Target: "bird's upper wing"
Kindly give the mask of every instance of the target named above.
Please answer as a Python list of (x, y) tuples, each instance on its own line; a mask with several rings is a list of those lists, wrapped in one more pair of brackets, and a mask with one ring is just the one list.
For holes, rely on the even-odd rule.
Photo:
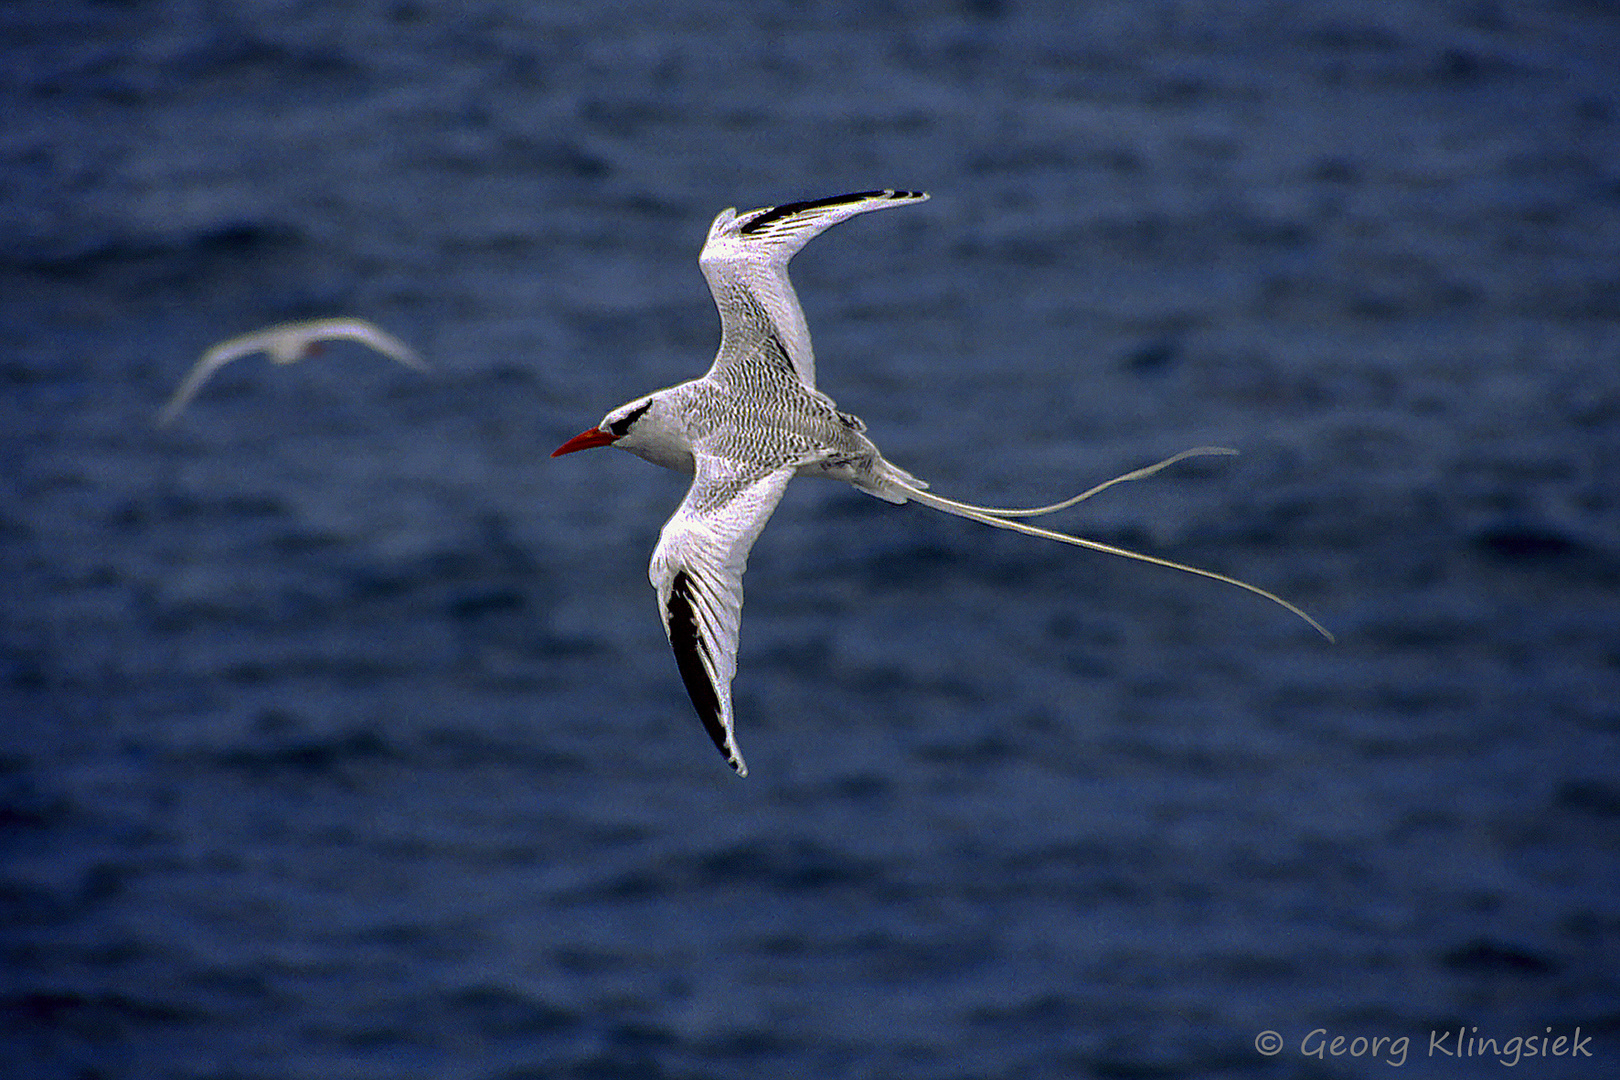
[(273, 331), (261, 330), (221, 342), (208, 349), (195, 365), (157, 418), (160, 426), (169, 424), (176, 418), (212, 374), (225, 364), (239, 357), (271, 348)]
[(787, 274), (787, 262), (811, 239), (837, 222), (864, 212), (925, 200), (926, 193), (883, 189), (790, 203), (740, 214), (729, 208), (715, 218), (699, 260), (721, 316), (721, 346), (709, 377), (728, 381), (742, 365), (761, 364), (791, 373), (808, 389), (815, 389), (814, 355), (804, 316)]
[(748, 772), (735, 740), (731, 688), (736, 669), (742, 599), (742, 579), (749, 552), (795, 473), (791, 465), (771, 471), (699, 453), (694, 482), (679, 509), (665, 525), (651, 560), (649, 576), (658, 594), (659, 611), (689, 695), (708, 733), (732, 767), (743, 776)]
[(328, 319), (302, 324), (298, 327), (306, 336), (306, 344), (321, 339), (339, 338), (351, 340), (364, 344), (419, 371), (428, 371), (427, 365), (402, 341), (366, 320), (356, 319)]

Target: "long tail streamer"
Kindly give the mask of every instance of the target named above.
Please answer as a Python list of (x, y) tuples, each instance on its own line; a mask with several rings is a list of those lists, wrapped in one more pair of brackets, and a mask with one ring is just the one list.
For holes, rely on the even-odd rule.
[(1243, 589), (1279, 605), (1306, 622), (1330, 642), (1337, 640), (1321, 623), (1294, 604), (1265, 589), (1226, 575), (1097, 541), (1028, 524), (1014, 519), (1049, 514), (1077, 504), (1119, 483), (1146, 478), (1180, 461), (1195, 456), (1236, 454), (1235, 450), (1218, 447), (1197, 447), (1179, 453), (1149, 466), (1126, 473), (1061, 502), (1037, 508), (991, 508), (951, 500), (897, 479), (892, 480), (907, 497), (932, 508), (988, 525), (1204, 577)]

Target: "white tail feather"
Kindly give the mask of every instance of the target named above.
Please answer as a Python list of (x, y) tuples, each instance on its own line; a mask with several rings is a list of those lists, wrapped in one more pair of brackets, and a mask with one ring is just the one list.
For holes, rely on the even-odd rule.
[(1172, 569), (1222, 582), (1253, 593), (1284, 608), (1306, 622), (1330, 642), (1335, 641), (1334, 635), (1315, 619), (1297, 606), (1266, 590), (1230, 576), (1104, 543), (1024, 523), (1012, 518), (1044, 515), (1077, 504), (1118, 483), (1144, 478), (1188, 457), (1209, 454), (1236, 454), (1233, 450), (1215, 447), (1200, 447), (1181, 452), (1153, 465), (1126, 473), (1062, 502), (1039, 508), (1017, 509), (990, 508), (959, 502), (933, 494), (892, 475), (885, 477), (907, 497), (929, 507), (987, 525)]
[(1013, 518), (1039, 516), (1059, 511), (1084, 501), (1117, 484), (1149, 477), (1178, 462), (1196, 456), (1219, 455), (1236, 455), (1239, 451), (1223, 447), (1195, 447), (1178, 453), (1149, 466), (1131, 471), (1095, 486), (1071, 498), (1058, 503), (1036, 508), (992, 508), (963, 503), (959, 504), (1001, 518)]

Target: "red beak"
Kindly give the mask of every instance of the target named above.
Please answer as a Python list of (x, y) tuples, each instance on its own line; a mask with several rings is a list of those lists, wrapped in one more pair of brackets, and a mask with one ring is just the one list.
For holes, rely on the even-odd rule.
[(585, 431), (564, 443), (551, 454), (553, 458), (578, 451), (600, 446), (608, 445), (616, 441), (618, 436), (594, 427)]

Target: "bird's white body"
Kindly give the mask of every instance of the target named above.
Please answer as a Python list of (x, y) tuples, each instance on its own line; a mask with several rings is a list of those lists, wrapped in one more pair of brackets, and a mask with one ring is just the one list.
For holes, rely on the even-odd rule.
[[(694, 480), (681, 506), (664, 526), (648, 569), (663, 622), (694, 705), (717, 746), (740, 775), (747, 771), (736, 744), (730, 687), (736, 668), (744, 571), (749, 551), (794, 475), (838, 479), (894, 504), (912, 500), (983, 523), (1181, 569), (1236, 584), (1278, 601), (1315, 624), (1290, 604), (1235, 579), (1010, 520), (1071, 506), (1107, 484), (1058, 505), (1027, 510), (999, 510), (955, 502), (925, 492), (926, 484), (885, 460), (857, 417), (841, 411), (816, 387), (814, 358), (804, 317), (787, 275), (787, 262), (810, 238), (852, 215), (926, 200), (924, 193), (884, 190), (793, 203), (738, 214), (729, 208), (715, 218), (699, 260), (721, 316), (721, 343), (714, 363), (702, 377), (646, 395), (609, 412), (600, 424), (561, 446), (552, 456), (610, 444), (661, 466), (693, 474)], [(1109, 482), (1150, 475), (1169, 460)]]

